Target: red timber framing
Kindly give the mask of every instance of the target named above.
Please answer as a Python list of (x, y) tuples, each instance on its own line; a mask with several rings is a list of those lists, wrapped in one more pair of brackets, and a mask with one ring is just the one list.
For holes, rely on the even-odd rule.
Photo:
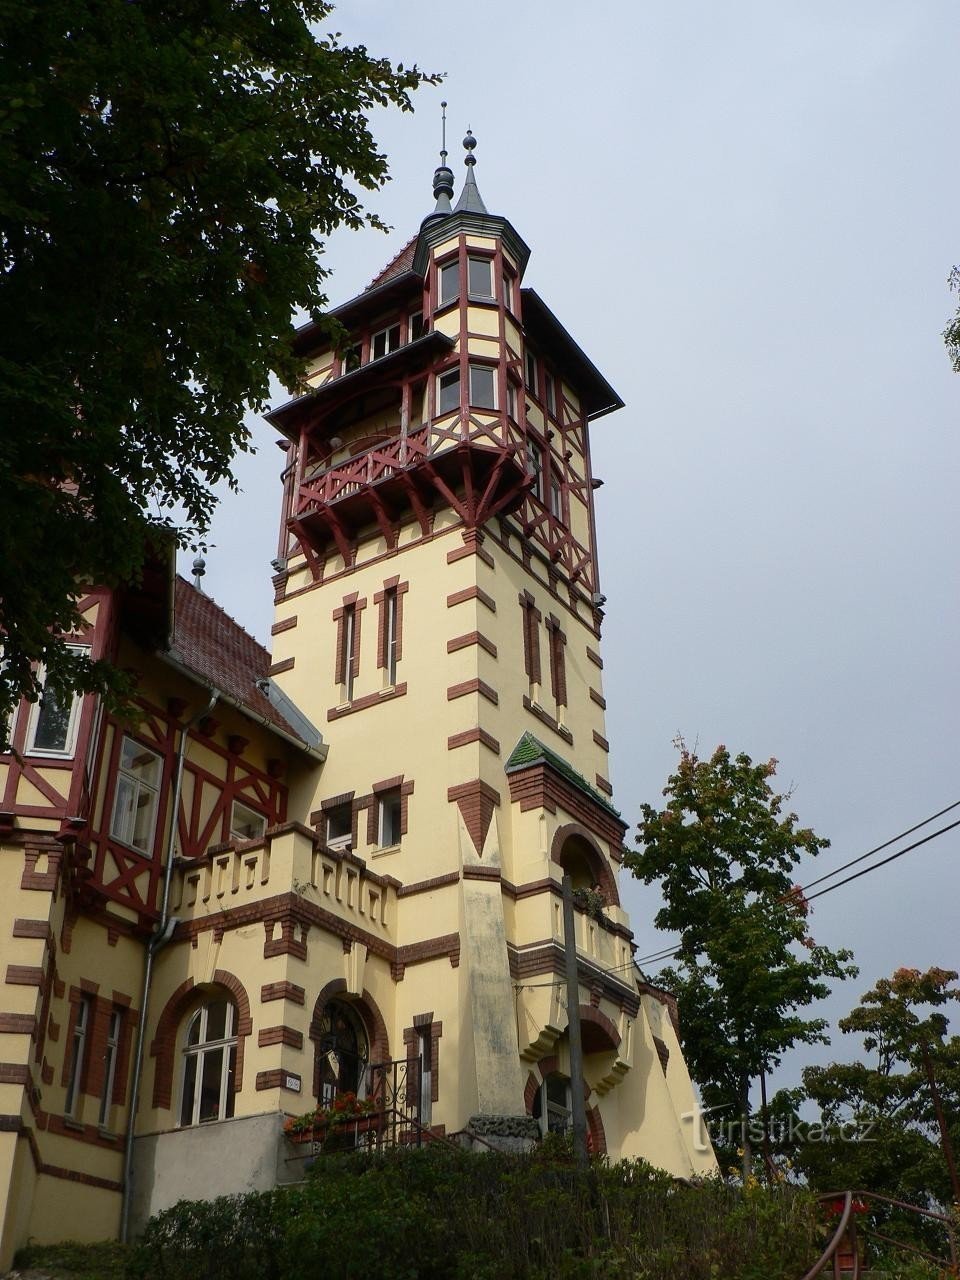
[[(97, 765), (97, 778), (104, 777), (102, 809), (85, 834), (93, 853), (92, 876), (85, 888), (96, 900), (119, 903), (150, 919), (156, 910), (180, 729), (182, 705), (174, 699), (166, 710), (140, 698), (142, 718), (135, 733), (107, 716), (106, 723), (114, 732), (102, 735), (103, 746)], [(232, 734), (223, 745), (214, 738), (219, 725), (209, 717), (190, 733), (191, 742), (202, 745), (205, 760), (216, 759), (216, 771), (191, 759), (191, 747), (187, 747), (181, 805), (177, 820), (177, 849), (184, 857), (197, 857), (230, 838), (232, 808), (235, 800), (264, 816), (268, 828), (286, 819), (287, 787), (242, 756), (247, 740)], [(152, 847), (148, 852), (135, 849), (110, 835), (123, 737), (127, 736), (155, 752), (163, 761)]]

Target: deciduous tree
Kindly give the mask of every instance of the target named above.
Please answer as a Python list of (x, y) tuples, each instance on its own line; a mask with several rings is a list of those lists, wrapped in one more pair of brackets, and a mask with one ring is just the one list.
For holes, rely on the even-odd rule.
[(303, 372), (291, 346), (291, 317), (297, 307), (318, 318), (324, 305), (323, 240), (335, 227), (369, 222), (357, 191), (379, 189), (388, 173), (367, 119), (379, 106), (406, 109), (422, 75), (320, 32), (332, 6), (313, 0), (0, 0), (0, 527), (0, 619), (5, 661), (0, 677), (0, 712), (22, 694), (37, 697), (36, 663), (43, 662), (54, 687), (116, 685), (110, 672), (70, 658), (58, 637), (77, 628), (77, 584), (135, 579), (153, 539), (168, 531), (183, 542), (203, 536), (215, 502), (210, 487), (230, 477), (231, 458), (251, 445), (244, 414), (264, 407), (272, 375), (292, 388)]

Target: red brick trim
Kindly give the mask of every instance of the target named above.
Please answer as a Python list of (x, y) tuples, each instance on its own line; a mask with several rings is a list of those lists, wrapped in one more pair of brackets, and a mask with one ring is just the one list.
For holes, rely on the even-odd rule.
[(477, 742), (485, 746), (496, 755), (500, 755), (500, 742), (482, 728), (477, 727), (449, 736), (447, 743), (448, 751)]
[(622, 1038), (616, 1026), (610, 1018), (592, 1005), (581, 1004), (579, 1007), (583, 1045), (585, 1053), (605, 1052), (619, 1048)]
[(447, 650), (448, 654), (473, 646), (478, 646), (493, 657), (497, 658), (497, 646), (479, 631), (474, 631), (450, 639), (447, 643)]
[(586, 655), (589, 661), (602, 670), (604, 665), (602, 657), (597, 652), (589, 646), (586, 646)]
[(570, 853), (565, 849), (569, 841), (576, 841), (580, 852), (584, 855), (591, 874), (603, 893), (605, 900), (608, 904), (619, 905), (620, 901), (616, 879), (595, 837), (589, 829), (581, 824), (576, 822), (566, 824), (558, 828), (554, 835), (551, 846), (551, 861), (565, 869), (569, 869), (566, 864)]
[(33, 1014), (19, 1013), (0, 1013), (0, 1034), (10, 1034), (35, 1036), (38, 1028), (36, 1018)]
[(283, 660), (272, 663), (269, 669), (269, 675), (273, 676), (293, 669), (295, 665), (295, 657), (291, 656)]
[(528, 591), (523, 591), (518, 596), (523, 616), (522, 624), (523, 629), (524, 670), (531, 684), (539, 684), (541, 680), (541, 666), (539, 626), (542, 615), (535, 605), (534, 597)]
[(291, 615), (291, 616), (275, 623), (271, 627), (271, 635), (275, 635), (280, 634), (294, 628), (298, 625), (298, 615)]
[[(177, 1041), (181, 1024), (191, 1005), (200, 1003), (211, 989), (205, 985), (197, 986), (192, 978), (187, 978), (174, 992), (168, 1000), (158, 1019), (156, 1033), (150, 1047), (150, 1053), (156, 1060), (152, 1101), (152, 1107), (170, 1110), (172, 1103), (174, 1066), (177, 1060)], [(235, 1094), (242, 1091), (245, 1041), (253, 1029), (249, 1000), (245, 988), (233, 974), (218, 968), (213, 974), (213, 984), (224, 987), (233, 997), (237, 1012), (236, 1027), (237, 1045), (234, 1078)]]
[(598, 706), (602, 709), (606, 709), (607, 704), (605, 698), (598, 691), (591, 687), (590, 686), (589, 691), (590, 699)]
[(0, 1084), (8, 1084), (24, 1086), (30, 1084), (30, 1075), (28, 1065), (22, 1064), (0, 1062)]
[(279, 1025), (261, 1029), (258, 1034), (258, 1047), (263, 1048), (278, 1044), (286, 1045), (299, 1050), (303, 1048), (303, 1036), (301, 1032), (285, 1025)]
[(591, 1155), (605, 1155), (607, 1151), (607, 1142), (598, 1104), (586, 1109), (586, 1117), (588, 1129), (588, 1146)]
[[(293, 955), (296, 959), (307, 961), (307, 948), (306, 939), (309, 926), (301, 923), (299, 927), (300, 937), (295, 937), (296, 922), (290, 918), (279, 920), (271, 918), (264, 919), (265, 935), (263, 953), (264, 959), (285, 955)], [(280, 923), (280, 936), (276, 937), (276, 926)]]
[(637, 985), (641, 993), (647, 995), (656, 1000), (667, 1010), (676, 1034), (679, 1038), (680, 1031), (678, 1003), (674, 994), (662, 988), (656, 987), (648, 983), (642, 982)]
[[(565, 973), (565, 960), (563, 945), (552, 939), (546, 939), (521, 949), (508, 942), (507, 946), (510, 975), (516, 981), (553, 974), (562, 977)], [(596, 968), (582, 956), (578, 956), (580, 986), (588, 988), (599, 986), (603, 997), (633, 1018), (637, 1016), (640, 1006), (640, 997), (629, 978), (617, 982), (616, 975), (608, 975), (605, 970)]]
[(404, 782), (404, 775), (397, 775), (375, 782), (371, 786), (371, 790), (375, 795), (382, 792), (394, 790), (401, 788)]
[(458, 967), (460, 960), (460, 933), (453, 933), (402, 946), (397, 949), (397, 959), (391, 966), (391, 975), (396, 982), (402, 979), (407, 966), (445, 957), (449, 958), (451, 967)]
[(491, 612), (496, 613), (497, 608), (495, 599), (488, 593), (474, 585), (455, 592), (448, 594), (446, 602), (448, 608), (454, 607), (459, 604), (475, 599), (485, 606)]
[(448, 788), (447, 797), (449, 803), (457, 803), (477, 853), (481, 854), (493, 815), (494, 808), (500, 806), (501, 800), (499, 792), (480, 779)]
[[(258, 1072), (255, 1078), (255, 1091), (265, 1091), (278, 1088), (298, 1095), (302, 1093), (302, 1079), (299, 1073), (293, 1072), (280, 1068), (277, 1068)], [(290, 1078), (296, 1079), (298, 1087), (292, 1088), (285, 1082)]]
[(337, 999), (352, 1006), (357, 1012), (366, 1030), (369, 1042), (370, 1063), (390, 1061), (389, 1039), (385, 1021), (378, 1005), (365, 987), (361, 997), (348, 993), (345, 979), (338, 978), (330, 981), (321, 989), (315, 1002), (308, 1035), (314, 1045), (313, 1096), (319, 1099), (320, 1029), (323, 1011), (330, 1000)]
[(498, 868), (492, 867), (464, 865), (461, 874), (464, 880), (502, 881), (502, 871)]
[(262, 985), (260, 995), (261, 1004), (277, 1000), (288, 1000), (295, 1004), (302, 1006), (305, 1002), (305, 989), (300, 986), (289, 981), (284, 980)]
[(594, 743), (605, 752), (609, 753), (610, 747), (608, 740), (594, 729), (592, 735)]
[(613, 788), (609, 780), (597, 773), (595, 775), (595, 782), (598, 790), (609, 796), (613, 796)]
[(654, 1034), (653, 1039), (654, 1045), (664, 1076), (666, 1076), (669, 1062), (670, 1054), (669, 1048), (663, 1040)]
[(20, 985), (41, 987), (43, 983), (43, 968), (38, 966), (16, 965), (7, 965), (5, 980), (8, 985)]
[(440, 888), (459, 883), (461, 873), (454, 871), (443, 875), (404, 885), (397, 889), (396, 893), (397, 899), (433, 891)]
[[(58, 849), (52, 848), (49, 850), (39, 849), (26, 849), (24, 855), (24, 867), (21, 877), (20, 889), (53, 893), (58, 883), (62, 855)], [(36, 866), (42, 855), (47, 858), (48, 868), (47, 872), (36, 872)]]
[(554, 813), (558, 804), (573, 818), (597, 836), (620, 848), (627, 825), (581, 789), (568, 782), (548, 766), (541, 763), (511, 772), (508, 776), (511, 801), (520, 803), (522, 812), (537, 808), (544, 808)]
[(29, 919), (19, 918), (14, 921), (12, 933), (12, 937), (23, 938), (42, 939), (46, 942), (50, 940), (52, 933), (49, 923), (45, 920), (39, 919)]
[[(337, 624), (335, 655), (335, 683), (342, 686), (346, 681), (346, 663), (350, 661), (353, 680), (359, 675), (359, 661), (362, 613), (367, 603), (365, 598), (360, 598), (358, 592), (353, 592), (343, 597), (342, 606), (332, 611), (332, 618)], [(354, 614), (353, 639), (350, 655), (345, 654), (345, 619), (347, 611), (352, 609)]]
[(475, 693), (485, 698), (495, 706), (499, 704), (499, 696), (496, 690), (477, 677), (448, 687), (447, 692), (447, 699), (452, 700), (464, 696)]
[(561, 724), (540, 706), (532, 701), (526, 693), (522, 699), (524, 708), (540, 722), (550, 728), (569, 745), (573, 745), (573, 734), (566, 726)]
[(406, 694), (407, 690), (406, 681), (386, 689), (357, 698), (348, 704), (331, 708), (327, 712), (327, 720), (332, 721)]
[(418, 1049), (421, 1031), (429, 1029), (430, 1048), (431, 1102), (437, 1102), (439, 1098), (439, 1041), (442, 1036), (443, 1024), (439, 1021), (434, 1021), (432, 1012), (414, 1015), (412, 1026), (404, 1028), (403, 1035), (408, 1066), (408, 1080), (412, 1079), (415, 1073), (411, 1069), (412, 1064), (418, 1061)]
[(446, 558), (448, 564), (457, 562), (461, 559), (472, 556), (476, 556), (490, 568), (494, 568), (494, 558), (481, 546), (485, 536), (480, 529), (464, 529), (461, 535), (464, 542), (464, 546), (448, 552)]
[(396, 659), (398, 663), (402, 658), (403, 624), (403, 597), (409, 589), (409, 582), (401, 582), (398, 575), (384, 581), (382, 590), (374, 594), (374, 601), (378, 606), (377, 667), (379, 671), (387, 668), (387, 599), (390, 594), (394, 594), (396, 599)]
[(559, 619), (551, 613), (546, 623), (548, 638), (552, 694), (558, 707), (567, 705), (566, 673), (564, 651), (566, 644), (566, 637), (560, 626)]

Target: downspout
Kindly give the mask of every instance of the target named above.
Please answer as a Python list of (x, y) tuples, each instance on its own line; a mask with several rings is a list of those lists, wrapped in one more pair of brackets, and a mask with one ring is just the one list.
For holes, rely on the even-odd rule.
[(174, 847), (176, 837), (186, 751), (190, 731), (205, 717), (211, 713), (220, 695), (212, 690), (207, 705), (191, 719), (181, 732), (177, 756), (161, 898), (160, 920), (147, 944), (131, 1090), (131, 1104), (125, 1140), (120, 1227), (120, 1241), (126, 1243), (128, 1236), (134, 1169), (133, 1156), (136, 1114), (138, 1109), (148, 1014), (148, 1005), (152, 983), (154, 958), (171, 939), (178, 920), (169, 914), (169, 901), (174, 859)]

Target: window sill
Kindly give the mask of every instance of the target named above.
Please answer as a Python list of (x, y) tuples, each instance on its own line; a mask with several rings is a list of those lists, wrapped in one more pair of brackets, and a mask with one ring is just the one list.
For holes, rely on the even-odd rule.
[(538, 704), (533, 702), (527, 695), (523, 695), (523, 707), (539, 721), (550, 728), (569, 745), (573, 745), (573, 734), (566, 726), (561, 724)]
[(356, 698), (349, 703), (339, 705), (328, 709), (327, 715), (328, 722), (350, 715), (354, 713), (405, 695), (407, 691), (406, 681), (376, 692)]
[(402, 845), (398, 843), (394, 845), (385, 847), (377, 847), (370, 852), (370, 858), (374, 859), (399, 853)]

